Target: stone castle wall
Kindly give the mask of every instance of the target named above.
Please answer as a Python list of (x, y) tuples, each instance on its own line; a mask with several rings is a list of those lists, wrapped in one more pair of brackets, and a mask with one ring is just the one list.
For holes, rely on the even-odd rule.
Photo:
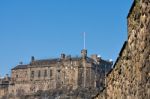
[(27, 69), (19, 69), (16, 71), (17, 70), (12, 70), (12, 74), (11, 77), (12, 75), (12, 80), (13, 82), (22, 81), (27, 81), (28, 79), (27, 73)]
[(135, 0), (128, 16), (128, 40), (124, 45), (121, 51), (116, 63), (115, 62), (114, 68), (107, 77), (106, 81), (107, 85), (105, 89), (97, 98), (102, 99), (150, 99), (150, 1), (148, 0)]
[[(67, 58), (63, 57), (60, 60), (59, 58), (55, 59), (38, 60), (34, 60), (33, 57), (30, 63), (26, 65), (20, 64), (16, 66), (16, 67), (12, 69), (11, 79), (7, 85), (9, 85), (5, 88), (8, 91), (3, 94), (4, 88), (0, 90), (2, 95), (0, 96), (6, 95), (3, 97), (11, 97), (15, 98), (25, 96), (31, 95), (31, 96), (35, 94), (44, 92), (48, 91), (54, 93), (52, 94), (56, 94), (60, 92), (54, 92), (61, 89), (63, 93), (64, 88), (66, 90), (68, 94), (73, 94), (69, 92), (73, 92), (71, 91), (76, 90), (75, 92), (78, 92), (78, 89), (88, 89), (94, 89), (98, 90), (103, 87), (104, 79), (104, 73), (109, 71), (110, 70), (112, 65), (112, 61), (106, 61), (95, 55), (91, 58), (88, 57), (82, 53), (83, 57), (71, 57)], [(83, 50), (82, 52), (86, 51), (87, 50)], [(104, 69), (106, 70), (108, 71), (104, 71)]]

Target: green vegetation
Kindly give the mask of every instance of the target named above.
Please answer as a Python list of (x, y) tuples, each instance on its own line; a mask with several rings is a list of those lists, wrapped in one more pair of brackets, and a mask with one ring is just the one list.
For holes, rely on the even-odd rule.
[(139, 0), (135, 0), (136, 3), (139, 3), (141, 1)]

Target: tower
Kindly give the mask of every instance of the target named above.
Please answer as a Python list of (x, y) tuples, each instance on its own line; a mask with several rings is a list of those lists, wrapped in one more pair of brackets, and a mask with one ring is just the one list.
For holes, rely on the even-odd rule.
[(88, 50), (85, 49), (81, 50), (81, 55), (83, 59), (86, 59), (87, 55), (87, 51)]

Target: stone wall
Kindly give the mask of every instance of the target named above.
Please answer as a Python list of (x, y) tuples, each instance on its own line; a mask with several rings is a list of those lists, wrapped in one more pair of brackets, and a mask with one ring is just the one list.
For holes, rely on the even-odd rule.
[(13, 82), (20, 81), (27, 81), (28, 80), (27, 75), (27, 69), (20, 69), (16, 70), (12, 70), (12, 74), (11, 77)]
[[(67, 89), (68, 93), (66, 96), (76, 93), (75, 97), (78, 97), (78, 93), (79, 94), (84, 97), (86, 93), (82, 93), (85, 91), (91, 94), (87, 97), (91, 97), (91, 95), (96, 93), (91, 92), (91, 90), (99, 90), (103, 88), (104, 84), (104, 76), (105, 72), (107, 72), (111, 69), (112, 63), (111, 61), (107, 61), (103, 60), (99, 57), (98, 58), (96, 54), (91, 58), (87, 57), (81, 58), (77, 57), (73, 58), (70, 57), (67, 59), (47, 60), (32, 60), (30, 64), (24, 65), (19, 65), (12, 69), (11, 81), (8, 83), (7, 90), (8, 90), (5, 96), (16, 98), (16, 97), (20, 97), (24, 96), (37, 94), (43, 92), (50, 91), (50, 94), (55, 94), (55, 95), (63, 93), (61, 97), (63, 97), (63, 96)], [(4, 90), (0, 90), (2, 94)], [(104, 69), (106, 70), (108, 71), (104, 71)]]
[(102, 99), (150, 99), (150, 1), (148, 0), (135, 0), (127, 18), (128, 18), (128, 40), (124, 45), (114, 66), (114, 68), (107, 76), (106, 82), (107, 82), (106, 88), (104, 90), (97, 98)]
[(0, 88), (0, 99), (3, 97), (1, 96), (7, 95), (8, 91), (8, 88)]

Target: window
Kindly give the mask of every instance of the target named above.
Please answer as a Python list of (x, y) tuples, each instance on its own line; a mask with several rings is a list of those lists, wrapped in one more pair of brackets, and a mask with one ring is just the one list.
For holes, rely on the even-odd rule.
[(45, 70), (44, 73), (44, 77), (47, 77), (47, 70)]
[(31, 78), (34, 78), (34, 71), (31, 71)]
[(39, 69), (38, 73), (38, 77), (39, 79), (41, 75), (41, 71)]
[(50, 77), (54, 76), (53, 75), (52, 70), (50, 70)]

